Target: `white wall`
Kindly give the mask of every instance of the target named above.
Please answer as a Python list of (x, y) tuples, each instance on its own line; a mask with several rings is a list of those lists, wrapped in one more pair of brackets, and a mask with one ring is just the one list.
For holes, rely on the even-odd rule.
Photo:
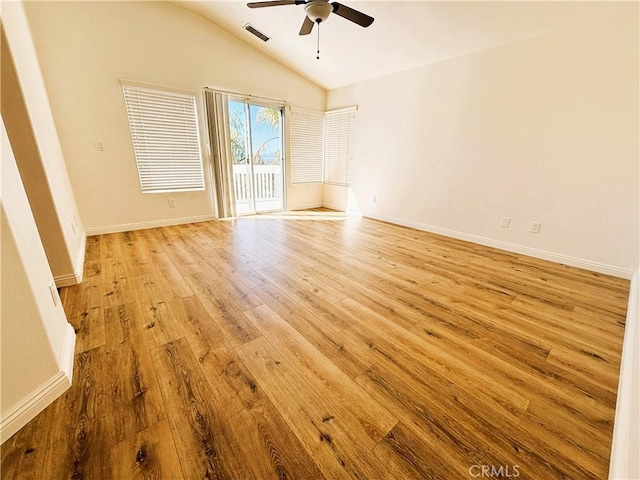
[(1, 292), (0, 307), (1, 325), (0, 346), (2, 390), (0, 395), (1, 417), (0, 438), (3, 442), (42, 410), (61, 393), (71, 385), (75, 336), (72, 326), (68, 324), (55, 288), (52, 293), (57, 297), (55, 305), (49, 287), (54, 284), (53, 278), (21, 180), (3, 121), (1, 135), (2, 171), (1, 200)]
[[(639, 153), (638, 2), (628, 3), (626, 15), (608, 18), (596, 25), (583, 25), (327, 92), (327, 109), (358, 105), (353, 194), (366, 215), (630, 278), (638, 266), (639, 193), (638, 188)], [(337, 205), (345, 193), (325, 188), (325, 204)], [(542, 221), (540, 234), (527, 233), (530, 221)], [(510, 229), (499, 228), (502, 216), (512, 217)]]
[[(166, 223), (173, 220), (207, 218), (214, 214), (210, 191), (168, 194), (141, 194), (120, 82), (121, 78), (157, 85), (188, 90), (197, 93), (199, 111), (202, 116), (202, 87), (207, 86), (287, 101), (305, 107), (319, 109), (324, 107), (325, 91), (270, 59), (200, 15), (168, 2), (55, 2), (27, 2), (25, 6), (66, 158), (70, 176), (86, 229), (89, 233), (130, 228), (137, 225)], [(289, 208), (311, 203), (321, 205), (321, 189), (300, 187), (289, 191)], [(95, 138), (104, 141), (104, 152), (96, 151), (93, 145)], [(175, 209), (168, 206), (168, 197), (175, 197), (177, 202)]]
[(75, 284), (81, 282), (84, 260), (85, 234), (72, 189), (46, 91), (22, 2), (4, 2), (3, 6), (2, 77), (2, 109), (7, 129), (40, 233), (51, 269), (59, 286)]

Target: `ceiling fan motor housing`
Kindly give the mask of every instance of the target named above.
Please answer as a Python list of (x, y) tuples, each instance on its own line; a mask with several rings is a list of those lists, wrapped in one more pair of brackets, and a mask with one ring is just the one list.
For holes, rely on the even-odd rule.
[(310, 20), (316, 23), (320, 23), (326, 20), (329, 16), (333, 8), (331, 4), (323, 0), (316, 0), (309, 3), (305, 6), (305, 11)]

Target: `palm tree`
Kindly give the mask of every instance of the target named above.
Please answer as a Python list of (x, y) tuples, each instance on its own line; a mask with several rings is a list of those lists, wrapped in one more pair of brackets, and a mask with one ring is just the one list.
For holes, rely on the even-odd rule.
[[(255, 164), (260, 164), (265, 162), (262, 159), (262, 151), (270, 141), (280, 138), (281, 113), (281, 109), (269, 107), (259, 107), (256, 117), (257, 123), (263, 125), (271, 127), (275, 136), (262, 143), (255, 151), (252, 159)], [(279, 164), (281, 159), (281, 152), (279, 148), (275, 152), (274, 164)]]

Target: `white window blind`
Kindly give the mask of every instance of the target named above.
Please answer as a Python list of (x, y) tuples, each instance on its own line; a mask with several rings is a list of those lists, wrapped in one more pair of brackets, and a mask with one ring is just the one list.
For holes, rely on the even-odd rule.
[(291, 180), (292, 184), (309, 183), (323, 183), (323, 140), (324, 118), (323, 112), (311, 111), (291, 108), (290, 132), (291, 152)]
[(356, 107), (326, 112), (324, 120), (324, 183), (349, 186), (351, 182), (353, 163), (355, 136), (355, 123)]
[(204, 179), (195, 101), (195, 96), (176, 92), (159, 90), (132, 84), (122, 83), (142, 193), (153, 193), (204, 190)]

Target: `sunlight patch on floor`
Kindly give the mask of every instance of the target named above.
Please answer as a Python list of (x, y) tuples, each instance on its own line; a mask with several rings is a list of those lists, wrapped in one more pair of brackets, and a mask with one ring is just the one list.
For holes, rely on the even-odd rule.
[(311, 209), (307, 210), (302, 210), (278, 212), (263, 214), (250, 215), (242, 218), (269, 219), (279, 219), (302, 220), (310, 220), (341, 221), (353, 218), (360, 218), (362, 215), (355, 215), (347, 212), (343, 212), (325, 209)]

